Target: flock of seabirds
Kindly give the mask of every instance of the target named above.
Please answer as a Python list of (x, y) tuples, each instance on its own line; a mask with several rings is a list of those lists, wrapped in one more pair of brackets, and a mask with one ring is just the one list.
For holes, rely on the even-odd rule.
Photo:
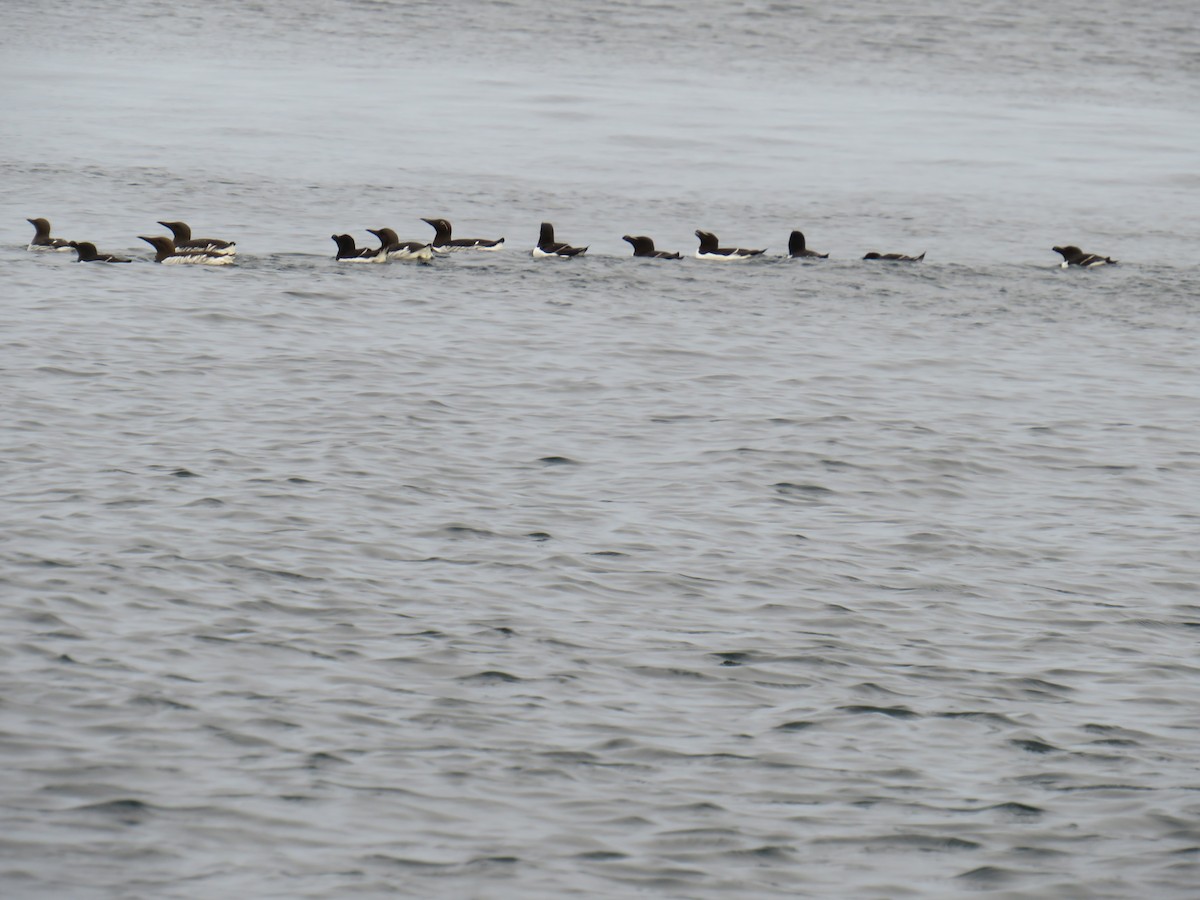
[[(350, 263), (381, 263), (396, 260), (429, 261), (434, 255), (463, 250), (497, 251), (503, 248), (506, 239), (453, 238), (451, 222), (443, 218), (421, 219), (435, 230), (432, 241), (403, 240), (390, 228), (366, 229), (379, 240), (379, 247), (359, 247), (350, 234), (335, 234), (331, 236), (337, 247), (335, 261)], [(233, 263), (237, 252), (235, 242), (216, 238), (194, 238), (188, 224), (181, 221), (159, 221), (172, 235), (138, 236), (156, 250), (154, 262), (163, 264), (228, 265)], [(130, 259), (113, 254), (100, 252), (93, 242), (68, 240), (51, 236), (50, 222), (44, 218), (30, 218), (36, 232), (28, 250), (76, 251), (78, 262), (129, 263)], [(762, 256), (766, 250), (720, 246), (717, 236), (711, 232), (696, 230), (699, 246), (694, 256), (700, 260), (739, 261)], [(584, 255), (588, 246), (573, 246), (556, 240), (552, 223), (542, 222), (537, 245), (530, 251), (535, 258), (570, 258)], [(1075, 266), (1087, 268), (1117, 263), (1114, 259), (1084, 252), (1074, 245), (1052, 247), (1062, 258), (1061, 267)], [(681, 253), (658, 250), (650, 237), (625, 235), (622, 239), (631, 244), (634, 258), (681, 259)], [(797, 229), (790, 233), (788, 258), (823, 258), (830, 256), (807, 248), (804, 234)], [(918, 256), (871, 251), (863, 259), (914, 263), (925, 259), (924, 251)]]

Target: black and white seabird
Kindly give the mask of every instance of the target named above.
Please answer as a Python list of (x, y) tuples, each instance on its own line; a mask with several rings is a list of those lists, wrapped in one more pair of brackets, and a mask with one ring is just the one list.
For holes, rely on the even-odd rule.
[(110, 254), (100, 254), (94, 244), (90, 242), (73, 242), (69, 242), (69, 248), (75, 249), (77, 253), (77, 262), (130, 263), (130, 259)]
[(51, 224), (46, 218), (28, 218), (27, 221), (34, 226), (36, 232), (27, 249), (34, 251), (68, 251), (72, 249), (77, 249), (72, 241), (51, 236)]
[(923, 260), (925, 256), (925, 252), (917, 256), (912, 256), (896, 253), (881, 254), (872, 250), (864, 255), (863, 260), (905, 261), (914, 262)]
[(532, 251), (532, 255), (536, 258), (556, 257), (563, 258), (575, 257), (584, 254), (589, 247), (574, 247), (564, 243), (555, 241), (553, 224), (544, 221), (540, 227), (539, 239), (537, 245)]
[(337, 252), (334, 259), (343, 262), (363, 262), (382, 263), (387, 261), (388, 255), (385, 247), (375, 248), (358, 248), (352, 236), (348, 234), (335, 234), (330, 237), (337, 245)]
[(172, 232), (174, 248), (181, 252), (188, 252), (194, 250), (220, 255), (233, 255), (237, 252), (235, 242), (212, 238), (193, 238), (189, 224), (179, 221), (159, 221), (158, 223)]
[(806, 248), (806, 243), (804, 234), (798, 230), (792, 230), (789, 240), (789, 258), (828, 258), (828, 253), (823, 254)]
[(1063, 256), (1062, 269), (1072, 265), (1082, 267), (1094, 267), (1103, 265), (1116, 264), (1116, 260), (1094, 254), (1086, 254), (1074, 245), (1056, 246), (1051, 249)]
[(436, 234), (434, 240), (430, 243), (435, 252), (446, 252), (464, 249), (472, 249), (490, 251), (502, 250), (506, 238), (492, 239), (470, 238), (452, 238), (452, 227), (450, 222), (443, 218), (422, 218), (423, 221), (435, 229)]
[(195, 247), (180, 249), (176, 246), (172, 239), (164, 236), (139, 236), (139, 239), (145, 241), (155, 248), (156, 252), (155, 262), (172, 265), (229, 265), (234, 263), (234, 256), (228, 253), (212, 252)]
[(766, 249), (723, 248), (718, 246), (718, 240), (715, 234), (697, 229), (694, 233), (699, 240), (699, 247), (694, 258), (707, 260), (728, 261), (744, 260), (759, 256), (764, 253)]
[(624, 235), (622, 239), (632, 245), (634, 257), (669, 259), (681, 259), (681, 253), (656, 250), (653, 240), (647, 236), (636, 236)]
[(366, 229), (380, 240), (379, 252), (383, 252), (388, 260), (428, 260), (432, 258), (433, 253), (430, 245), (417, 241), (401, 241), (394, 230), (386, 227), (378, 229)]

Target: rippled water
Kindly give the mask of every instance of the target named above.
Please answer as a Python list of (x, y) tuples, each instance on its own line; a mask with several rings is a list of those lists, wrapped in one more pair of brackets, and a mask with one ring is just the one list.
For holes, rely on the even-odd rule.
[[(87, 4), (6, 10), (0, 62), (0, 284), (0, 607), (7, 639), (0, 646), (0, 894), (6, 897), (958, 897), (1192, 897), (1198, 873), (1198, 382), (1197, 41), (1190, 5), (1058, 4), (1052, 12), (890, 4), (609, 4), (602, 8), (408, 3)], [(422, 238), (430, 215), (447, 215), (463, 236), (508, 237), (508, 250), (413, 265), (336, 266), (328, 234), (386, 225)], [(831, 259), (815, 264), (773, 258), (738, 266), (629, 260), (626, 232), (690, 254), (695, 227), (779, 255), (795, 226)], [(155, 267), (138, 239), (166, 217), (239, 242), (239, 265), (220, 271)], [(60, 234), (140, 257), (130, 266), (89, 266), (23, 249), (38, 214)], [(527, 254), (543, 218), (590, 254), (566, 263)], [(1066, 242), (1123, 260), (1109, 270), (1062, 271), (1049, 247)], [(920, 266), (862, 264), (866, 249), (929, 253)]]

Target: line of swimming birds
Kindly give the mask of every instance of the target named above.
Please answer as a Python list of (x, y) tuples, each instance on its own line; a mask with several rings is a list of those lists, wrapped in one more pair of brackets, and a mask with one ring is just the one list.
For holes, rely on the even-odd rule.
[[(429, 261), (434, 255), (463, 250), (497, 251), (503, 248), (506, 239), (453, 238), (451, 222), (443, 218), (423, 218), (436, 232), (431, 242), (401, 240), (392, 228), (366, 229), (379, 240), (381, 246), (359, 248), (350, 234), (335, 234), (331, 236), (337, 247), (335, 261), (351, 263), (381, 263), (396, 260)], [(182, 221), (158, 221), (172, 236), (138, 236), (156, 250), (155, 262), (163, 264), (228, 265), (234, 263), (236, 242), (212, 238), (193, 238), (190, 226)], [(50, 222), (44, 218), (29, 218), (37, 233), (28, 246), (29, 250), (77, 251), (77, 262), (130, 263), (131, 259), (98, 251), (94, 243), (68, 240), (51, 236)], [(696, 229), (699, 246), (694, 258), (718, 261), (740, 261), (762, 256), (766, 250), (720, 246), (716, 234)], [(588, 246), (573, 246), (556, 240), (552, 223), (542, 222), (537, 245), (530, 251), (535, 258), (570, 258), (584, 255)], [(1074, 245), (1052, 247), (1062, 258), (1061, 267), (1075, 266), (1087, 268), (1117, 263), (1112, 258), (1084, 252)], [(657, 250), (651, 237), (624, 235), (623, 240), (631, 244), (634, 258), (681, 259), (681, 253)], [(789, 239), (788, 258), (828, 258), (829, 254), (808, 249), (803, 232), (793, 229)], [(917, 263), (925, 258), (925, 251), (918, 256), (870, 251), (862, 259)]]

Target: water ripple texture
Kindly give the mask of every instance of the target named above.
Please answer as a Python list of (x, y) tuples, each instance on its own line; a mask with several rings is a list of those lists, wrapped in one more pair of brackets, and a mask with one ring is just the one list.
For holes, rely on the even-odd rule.
[[(0, 894), (6, 898), (655, 897), (1194, 897), (1197, 880), (1200, 464), (1195, 71), (1190, 6), (1059, 5), (1054, 15), (900, 3), (839, 10), (773, 3), (571, 6), (551, 25), (532, 4), (209, 3), (203, 9), (90, 1), (5, 11), (0, 215)], [(386, 226), (428, 240), (423, 218), (442, 214), (466, 235), (507, 236), (507, 250), (410, 265), (338, 266), (329, 234)], [(135, 236), (174, 218), (239, 242), (238, 264), (218, 269), (154, 266)], [(631, 259), (621, 234), (652, 234), (661, 248), (693, 253), (697, 227), (769, 253), (745, 265)], [(26, 251), (28, 217), (41, 215), (59, 232), (138, 259), (108, 268)], [(591, 251), (576, 260), (535, 260), (528, 254), (543, 219)], [(1073, 242), (1123, 261), (1104, 270), (1060, 270), (1051, 246)], [(829, 260), (781, 258), (796, 226)], [(918, 266), (864, 264), (864, 251), (928, 253)]]

